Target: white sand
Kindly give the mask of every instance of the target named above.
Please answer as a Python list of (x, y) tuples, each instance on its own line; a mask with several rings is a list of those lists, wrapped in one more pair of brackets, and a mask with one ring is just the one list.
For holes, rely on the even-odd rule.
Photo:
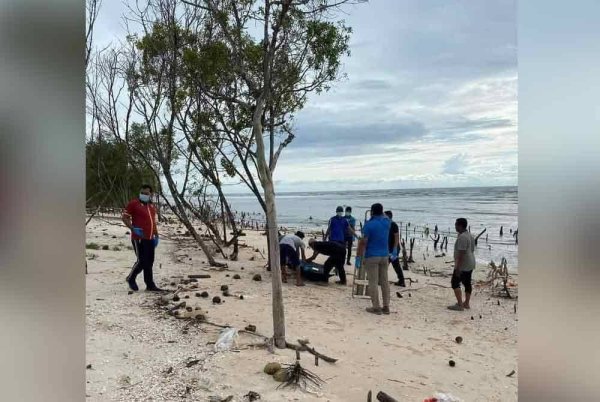
[[(517, 316), (514, 312), (515, 301), (491, 296), (487, 290), (475, 289), (471, 311), (455, 312), (445, 309), (455, 301), (452, 290), (430, 284), (449, 286), (450, 277), (422, 276), (422, 265), (449, 275), (452, 243), (448, 247), (449, 256), (435, 259), (432, 252), (423, 262), (426, 245), (418, 240), (414, 256), (416, 261), (404, 275), (419, 281), (406, 290), (392, 285), (391, 315), (376, 316), (365, 312), (370, 300), (351, 297), (351, 288), (333, 284), (333, 277), (328, 288), (311, 284), (298, 289), (291, 280), (284, 287), (287, 341), (294, 342), (300, 338), (308, 338), (314, 349), (340, 360), (332, 365), (321, 360), (316, 368), (313, 355), (301, 352), (301, 364), (325, 380), (326, 384), (317, 395), (296, 390), (276, 389), (279, 384), (261, 371), (267, 362), (293, 363), (296, 353), (288, 348), (271, 354), (265, 349), (249, 349), (243, 345), (257, 342), (257, 338), (241, 334), (237, 351), (215, 353), (212, 343), (218, 339), (219, 328), (204, 325), (190, 326), (185, 334), (182, 329), (190, 322), (169, 316), (152, 306), (160, 296), (144, 291), (143, 274), (138, 277), (139, 292), (129, 295), (125, 279), (135, 259), (125, 227), (95, 219), (87, 226), (87, 241), (110, 246), (110, 250), (88, 250), (87, 301), (87, 362), (93, 366), (87, 370), (87, 400), (160, 401), (193, 400), (204, 401), (213, 396), (224, 398), (233, 394), (233, 401), (242, 401), (250, 390), (260, 393), (262, 401), (365, 401), (369, 389), (375, 394), (381, 390), (401, 401), (421, 401), (439, 391), (452, 394), (464, 401), (517, 401), (518, 373), (511, 377), (505, 376), (517, 367)], [(272, 336), (270, 273), (263, 268), (266, 262), (253, 248), (266, 251), (266, 237), (250, 230), (241, 241), (252, 247), (241, 248), (239, 262), (227, 261), (229, 269), (221, 272), (209, 269), (204, 255), (189, 240), (187, 249), (163, 237), (157, 251), (153, 274), (159, 286), (175, 289), (168, 284), (181, 281), (172, 276), (210, 273), (211, 279), (198, 279), (198, 290), (180, 294), (181, 300), (208, 312), (208, 320), (241, 329), (253, 323), (261, 334)], [(227, 283), (232, 294), (244, 294), (244, 299), (221, 296), (220, 287)], [(160, 231), (171, 238), (178, 227), (162, 225)], [(212, 305), (211, 298), (217, 294), (226, 302), (220, 305)], [(206, 299), (194, 296), (205, 289), (211, 296)], [(254, 273), (261, 273), (263, 282), (252, 281)], [(199, 359), (199, 363), (187, 368), (188, 359)], [(120, 252), (111, 250), (120, 243), (125, 245)], [(455, 342), (456, 335), (465, 338), (461, 345)], [(389, 280), (397, 279), (390, 265)], [(456, 367), (449, 367), (449, 359), (456, 360)], [(233, 280), (233, 274), (241, 274), (241, 280)], [(402, 289), (403, 299), (395, 296)], [(479, 276), (486, 267), (478, 267)]]

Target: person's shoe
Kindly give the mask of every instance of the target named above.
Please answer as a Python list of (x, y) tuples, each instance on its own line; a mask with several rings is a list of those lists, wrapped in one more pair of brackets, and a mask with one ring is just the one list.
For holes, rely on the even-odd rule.
[(382, 312), (381, 308), (368, 307), (367, 306), (366, 311), (373, 314), (380, 315), (382, 314)]
[(346, 281), (336, 281), (335, 283), (339, 285), (344, 285), (344, 287), (347, 283)]
[(126, 279), (126, 283), (127, 282), (130, 289), (130, 290), (134, 291), (138, 291), (139, 289), (135, 281), (130, 278), (130, 276), (129, 275)]
[(381, 312), (386, 315), (389, 315), (390, 313), (389, 307), (384, 307), (386, 306), (382, 307)]
[(155, 292), (167, 292), (167, 290), (161, 289), (155, 285), (153, 286), (146, 287), (146, 291)]
[(398, 282), (393, 283), (397, 286), (404, 287), (406, 287), (405, 282), (398, 281)]
[(464, 311), (464, 309), (461, 305), (455, 304), (447, 307), (449, 310), (458, 311)]

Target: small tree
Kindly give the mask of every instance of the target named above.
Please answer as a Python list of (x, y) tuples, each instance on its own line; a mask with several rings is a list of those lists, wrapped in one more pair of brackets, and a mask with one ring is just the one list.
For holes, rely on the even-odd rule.
[[(350, 30), (342, 21), (333, 22), (335, 8), (354, 1), (301, 0), (265, 1), (241, 0), (223, 0), (183, 1), (185, 3), (205, 11), (210, 25), (215, 33), (213, 42), (222, 49), (223, 68), (216, 72), (220, 86), (206, 92), (220, 104), (228, 102), (237, 105), (243, 119), (234, 119), (232, 123), (236, 128), (240, 128), (239, 133), (231, 142), (232, 147), (244, 146), (249, 151), (238, 162), (242, 165), (248, 179), (257, 178), (263, 192), (266, 213), (270, 258), (273, 276), (272, 287), (274, 331), (274, 340), (277, 347), (285, 347), (285, 326), (279, 257), (277, 221), (273, 175), (281, 152), (294, 138), (289, 122), (292, 118), (292, 113), (303, 107), (309, 93), (328, 90), (331, 83), (339, 78), (339, 69), (342, 55), (349, 54), (348, 45)], [(260, 36), (256, 38), (251, 33), (254, 24), (261, 26)], [(249, 120), (249, 126), (239, 124), (245, 120)], [(275, 123), (284, 120), (282, 124), (276, 128)], [(268, 140), (268, 147), (265, 142), (265, 134)]]

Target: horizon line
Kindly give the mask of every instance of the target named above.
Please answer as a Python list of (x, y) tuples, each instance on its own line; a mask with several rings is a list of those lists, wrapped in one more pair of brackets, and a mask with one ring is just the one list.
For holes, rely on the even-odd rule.
[[(518, 185), (489, 185), (487, 186), (471, 186), (437, 187), (424, 187), (402, 188), (395, 188), (373, 189), (360, 190), (354, 189), (330, 190), (319, 190), (297, 191), (288, 191), (276, 192), (276, 195), (283, 194), (293, 194), (316, 193), (329, 193), (348, 192), (365, 191), (367, 192), (376, 191), (415, 190), (434, 190), (457, 189), (491, 188), (509, 188), (513, 187), (518, 188)], [(248, 190), (247, 192), (230, 193), (229, 196), (244, 195), (255, 195), (252, 191)]]

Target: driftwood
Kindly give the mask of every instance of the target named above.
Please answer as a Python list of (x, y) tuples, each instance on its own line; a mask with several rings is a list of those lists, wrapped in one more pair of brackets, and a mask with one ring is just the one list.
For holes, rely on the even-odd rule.
[(300, 364), (299, 359), (293, 364), (288, 365), (283, 369), (285, 372), (285, 381), (276, 388), (284, 388), (290, 386), (307, 390), (312, 386), (319, 388), (325, 383), (319, 376), (303, 368)]
[[(338, 360), (318, 352), (313, 348), (307, 345), (309, 342), (305, 340), (298, 340), (298, 345), (286, 342), (286, 348), (294, 350), (300, 352), (306, 351), (323, 360), (330, 363), (334, 363)], [(243, 333), (253, 335), (261, 338), (266, 341), (265, 345), (271, 338), (261, 334), (254, 332), (243, 330), (238, 330), (238, 333)], [(221, 328), (228, 328), (231, 326), (219, 324), (204, 320), (199, 320), (200, 323), (215, 326)]]
[(404, 270), (408, 270), (408, 261), (406, 249), (406, 244), (404, 239), (402, 239), (400, 243), (401, 243), (402, 253), (402, 269)]
[(286, 347), (293, 350), (302, 351), (306, 351), (323, 360), (330, 363), (334, 363), (338, 360), (325, 355), (324, 355), (318, 352), (313, 348), (309, 347), (306, 343), (306, 342), (299, 340), (300, 345), (297, 345), (286, 342)]
[[(474, 242), (475, 240), (475, 245), (477, 245), (478, 241), (479, 238), (485, 233), (487, 229), (485, 227), (482, 232), (481, 232), (475, 237)], [(487, 235), (486, 237), (486, 243), (487, 241)]]
[(437, 250), (437, 246), (440, 239), (440, 234), (436, 232), (435, 235), (435, 237), (431, 236), (430, 237), (434, 242), (434, 250)]
[(489, 263), (490, 270), (488, 273), (486, 284), (493, 288), (497, 288), (501, 283), (502, 289), (506, 294), (508, 298), (512, 298), (512, 297), (508, 288), (508, 282), (510, 279), (510, 277), (507, 266), (507, 262), (505, 258), (501, 258), (503, 259), (498, 267), (493, 261)]
[(211, 275), (207, 274), (190, 274), (189, 273), (188, 278), (193, 279), (202, 279), (211, 278)]
[(411, 238), (410, 241), (410, 248), (408, 261), (409, 263), (413, 263), (415, 262), (413, 258), (413, 251), (415, 240), (415, 238)]

